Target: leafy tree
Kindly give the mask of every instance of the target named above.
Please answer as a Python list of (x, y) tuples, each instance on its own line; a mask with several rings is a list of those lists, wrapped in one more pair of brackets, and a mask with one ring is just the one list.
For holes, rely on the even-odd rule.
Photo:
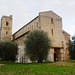
[(69, 41), (69, 43), (68, 47), (69, 51), (70, 59), (75, 60), (75, 35), (74, 37), (73, 35), (72, 40)]
[(51, 45), (50, 40), (48, 37), (48, 36), (47, 32), (45, 32), (42, 30), (35, 30), (31, 32), (29, 32), (29, 33), (26, 37), (26, 39), (24, 43), (25, 43), (25, 50), (28, 56), (30, 57), (31, 61), (36, 61), (37, 60), (39, 62), (43, 62), (43, 60), (46, 60), (48, 54), (48, 50), (49, 50)]
[(0, 42), (0, 56), (1, 60), (6, 61), (10, 61), (8, 60), (15, 61), (16, 60), (16, 56), (18, 52), (18, 47), (16, 42), (11, 41), (9, 42)]

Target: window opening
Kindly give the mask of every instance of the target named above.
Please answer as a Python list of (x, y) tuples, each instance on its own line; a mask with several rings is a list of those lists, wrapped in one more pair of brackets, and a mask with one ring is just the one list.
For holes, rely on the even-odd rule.
[(51, 18), (51, 23), (53, 23), (53, 18)]
[(10, 23), (6, 22), (6, 26), (8, 26), (8, 24)]

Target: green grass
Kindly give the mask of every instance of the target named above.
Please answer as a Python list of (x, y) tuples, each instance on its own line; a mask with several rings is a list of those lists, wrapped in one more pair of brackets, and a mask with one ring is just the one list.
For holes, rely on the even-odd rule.
[(26, 64), (22, 63), (24, 64), (20, 63), (13, 63), (9, 64), (11, 63), (7, 64), (7, 63), (0, 66), (0, 75), (75, 75), (75, 62), (74, 64), (75, 60), (71, 61), (68, 61), (64, 62), (66, 61), (62, 62), (58, 62), (50, 63), (52, 62), (44, 63), (24, 63)]

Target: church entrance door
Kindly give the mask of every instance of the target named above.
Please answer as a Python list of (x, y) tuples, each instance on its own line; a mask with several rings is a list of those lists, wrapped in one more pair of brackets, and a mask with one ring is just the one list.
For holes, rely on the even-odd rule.
[(54, 48), (54, 61), (60, 61), (61, 59), (60, 48)]

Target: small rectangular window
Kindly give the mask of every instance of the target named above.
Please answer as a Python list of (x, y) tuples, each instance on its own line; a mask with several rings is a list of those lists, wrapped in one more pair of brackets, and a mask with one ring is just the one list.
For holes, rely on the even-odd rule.
[(52, 34), (53, 36), (53, 29), (51, 29)]
[(53, 18), (51, 18), (51, 23), (53, 23)]

